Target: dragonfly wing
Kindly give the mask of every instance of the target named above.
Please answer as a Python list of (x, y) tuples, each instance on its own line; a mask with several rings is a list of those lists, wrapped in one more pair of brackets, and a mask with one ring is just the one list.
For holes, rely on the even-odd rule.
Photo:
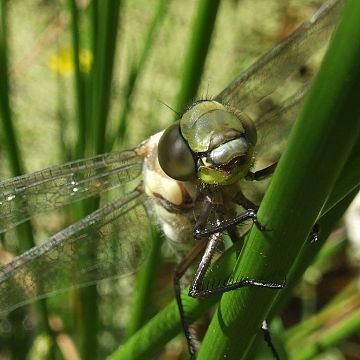
[(0, 313), (6, 313), (24, 304), (41, 297), (73, 287), (84, 286), (115, 275), (122, 275), (135, 271), (141, 261), (145, 257), (150, 245), (149, 241), (150, 227), (144, 203), (145, 194), (136, 190), (126, 196), (99, 209), (80, 221), (57, 233), (46, 242), (27, 251), (0, 268)]
[[(258, 140), (255, 149), (255, 161), (253, 171), (259, 170), (279, 161), (281, 155), (288, 139), (291, 128), (302, 105), (309, 87), (311, 83), (305, 83), (298, 91), (280, 104), (264, 114), (257, 120)], [(249, 181), (243, 180), (241, 184), (241, 188), (248, 198), (252, 199), (256, 204), (260, 203), (269, 183), (269, 180), (255, 181)]]
[(52, 167), (33, 173), (6, 180), (0, 183), (0, 233), (5, 231), (23, 222), (41, 212), (45, 212), (100, 193), (104, 191), (136, 179), (141, 174), (143, 158), (137, 155), (134, 150), (105, 154)]
[(314, 15), (310, 20), (304, 23), (289, 37), (280, 43), (263, 56), (226, 87), (221, 93), (217, 95), (216, 99), (231, 104), (244, 112), (249, 104), (256, 103), (273, 92), (280, 86), (284, 84), (286, 79), (292, 74), (300, 69), (314, 53), (323, 47), (329, 38), (342, 10), (344, 0), (328, 0)]
[(255, 148), (255, 169), (258, 170), (278, 161), (288, 138), (291, 128), (303, 103), (309, 87), (310, 87), (310, 82), (303, 85), (300, 89), (281, 103), (274, 107), (257, 119), (256, 124), (258, 135), (258, 141)]

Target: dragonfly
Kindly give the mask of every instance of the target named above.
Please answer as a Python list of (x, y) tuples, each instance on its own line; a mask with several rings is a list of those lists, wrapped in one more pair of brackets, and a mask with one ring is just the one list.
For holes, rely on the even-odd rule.
[[(152, 136), (133, 149), (113, 152), (71, 162), (0, 182), (0, 232), (5, 232), (39, 214), (118, 188), (123, 189), (123, 195), (54, 235), (47, 241), (15, 257), (0, 268), (0, 315), (4, 316), (18, 307), (67, 288), (85, 286), (109, 277), (125, 275), (135, 271), (146, 257), (150, 248), (148, 237), (150, 221), (157, 223), (174, 250), (180, 254), (190, 254), (177, 266), (174, 277), (175, 291), (184, 330), (192, 357), (195, 358), (196, 348), (190, 332), (180, 294), (180, 280), (190, 265), (198, 256), (202, 256), (190, 288), (190, 296), (197, 297), (250, 285), (274, 288), (282, 288), (283, 284), (261, 282), (253, 280), (216, 289), (201, 290), (201, 283), (225, 230), (235, 242), (238, 236), (236, 225), (250, 219), (259, 227), (263, 228), (256, 218), (257, 205), (241, 190), (271, 176), (310, 84), (306, 77), (292, 94), (277, 104), (268, 101), (296, 76), (304, 71), (304, 64), (326, 44), (337, 21), (343, 4), (342, 0), (328, 0), (308, 21), (242, 73), (214, 98), (195, 102), (181, 115), (179, 120), (168, 128)], [(246, 212), (236, 213), (240, 205)]]

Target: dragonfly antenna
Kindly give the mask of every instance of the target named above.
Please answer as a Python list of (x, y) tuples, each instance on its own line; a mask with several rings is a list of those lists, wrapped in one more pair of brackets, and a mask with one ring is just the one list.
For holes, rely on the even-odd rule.
[(181, 114), (170, 106), (159, 99), (158, 100), (159, 102), (166, 107), (172, 111), (177, 115), (178, 115), (180, 118)]

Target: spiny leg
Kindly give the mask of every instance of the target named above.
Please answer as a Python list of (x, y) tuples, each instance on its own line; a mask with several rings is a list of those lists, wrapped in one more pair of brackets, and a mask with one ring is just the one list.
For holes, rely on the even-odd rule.
[[(273, 343), (271, 336), (270, 330), (266, 320), (264, 320), (262, 324), (261, 329), (263, 333), (263, 338), (267, 345), (270, 349), (273, 355), (276, 360), (280, 360), (280, 356), (278, 354), (275, 346)], [(228, 228), (228, 233), (231, 239), (234, 244), (238, 242), (239, 241), (239, 237), (236, 228)]]
[(214, 254), (219, 240), (216, 238), (220, 235), (218, 233), (210, 236), (209, 242), (195, 274), (194, 279), (191, 285), (189, 293), (190, 296), (198, 298), (199, 297), (205, 297), (224, 293), (230, 291), (238, 289), (242, 287), (250, 286), (273, 289), (282, 289), (285, 285), (285, 281), (280, 283), (274, 282), (269, 282), (261, 280), (257, 280), (249, 278), (245, 278), (239, 281), (235, 281), (231, 283), (225, 284), (214, 288), (202, 289), (202, 282), (211, 263), (211, 260)]
[(260, 230), (265, 230), (264, 226), (258, 222), (255, 210), (249, 210), (231, 219), (221, 220), (217, 220), (216, 224), (210, 228), (206, 229), (205, 226), (206, 224), (213, 205), (210, 200), (204, 199), (204, 204), (202, 213), (200, 215), (195, 227), (193, 234), (196, 239), (207, 237), (209, 238), (206, 248), (194, 277), (189, 294), (194, 297), (204, 297), (222, 293), (246, 286), (252, 286), (276, 289), (280, 289), (284, 287), (285, 283), (271, 283), (264, 281), (247, 278), (241, 280), (230, 284), (226, 284), (213, 289), (201, 290), (202, 281), (211, 263), (212, 258), (218, 245), (222, 240), (222, 233), (227, 230), (247, 220), (251, 219)]
[[(203, 281), (212, 259), (219, 244), (222, 240), (222, 233), (216, 233), (211, 235), (210, 236), (205, 251), (200, 262), (189, 291), (189, 295), (196, 298), (205, 297), (230, 291), (246, 286), (252, 286), (269, 288), (274, 289), (280, 289), (284, 287), (286, 283), (271, 283), (247, 278), (240, 281), (227, 284), (214, 288), (206, 289), (202, 289)], [(268, 328), (263, 326), (267, 324), (264, 320), (262, 328), (265, 340), (276, 360), (280, 359), (272, 342)], [(230, 231), (229, 233), (232, 239), (234, 234), (237, 234)], [(237, 235), (234, 240), (237, 241)]]
[[(280, 360), (280, 356), (278, 354), (275, 346), (273, 343), (271, 336), (270, 330), (266, 320), (265, 319), (262, 323), (261, 329), (262, 331), (264, 340), (271, 351), (273, 355), (276, 360)], [(228, 228), (228, 233), (231, 239), (234, 244), (238, 242), (239, 241), (239, 237), (237, 232), (236, 232), (234, 228)]]
[(202, 211), (196, 223), (193, 233), (194, 238), (198, 239), (202, 237), (206, 237), (218, 232), (223, 232), (240, 224), (248, 220), (252, 220), (255, 225), (262, 231), (266, 230), (264, 226), (258, 221), (257, 216), (257, 212), (258, 206), (256, 205), (250, 200), (239, 190), (238, 191), (234, 198), (234, 202), (240, 205), (247, 210), (243, 213), (233, 218), (229, 219), (222, 220), (215, 225), (208, 228), (206, 228), (211, 211), (214, 210), (214, 205), (211, 201), (211, 199), (205, 197), (202, 203)]
[(213, 257), (219, 244), (222, 240), (222, 233), (216, 233), (211, 235), (210, 235), (209, 239), (207, 243), (206, 247), (194, 276), (194, 278), (190, 287), (189, 295), (193, 297), (198, 297), (198, 289), (201, 285), (203, 281), (205, 275), (211, 263)]
[(276, 360), (280, 360), (280, 357), (273, 343), (270, 332), (269, 327), (266, 320), (264, 320), (261, 327), (263, 334), (264, 340), (270, 349), (273, 355)]
[(230, 219), (226, 219), (221, 221), (217, 224), (207, 229), (203, 226), (197, 226), (194, 228), (193, 235), (195, 239), (200, 239), (198, 238), (206, 237), (219, 232), (224, 232), (229, 228), (240, 224), (248, 220), (252, 220), (255, 225), (262, 231), (265, 231), (265, 226), (260, 223), (257, 218), (256, 211), (251, 209), (252, 210), (248, 210), (242, 214), (238, 215), (235, 217)]
[[(210, 289), (202, 290), (203, 281), (212, 259), (219, 244), (222, 240), (222, 234), (217, 233), (210, 236), (204, 253), (199, 264), (189, 291), (189, 295), (196, 298), (209, 296), (219, 294), (246, 286), (252, 286), (269, 288), (274, 289), (280, 289), (284, 287), (286, 283), (269, 283), (264, 281), (260, 281), (247, 278), (240, 281)], [(193, 359), (196, 353), (195, 347), (193, 347), (191, 335), (187, 326), (187, 332), (183, 327), (188, 340), (189, 349), (192, 359)], [(275, 359), (279, 360), (276, 350), (271, 341), (269, 330), (267, 332), (265, 340), (274, 355)], [(183, 324), (187, 325), (184, 311), (182, 308), (184, 319)], [(265, 338), (265, 331), (263, 328), (264, 336)]]
[(204, 250), (206, 246), (206, 239), (202, 240), (204, 241), (197, 242), (195, 246), (192, 249), (185, 257), (176, 267), (174, 272), (173, 281), (176, 299), (179, 311), (181, 321), (184, 333), (186, 338), (191, 359), (195, 359), (196, 353), (196, 345), (197, 341), (194, 335), (191, 333), (189, 323), (186, 316), (183, 304), (181, 297), (181, 292), (180, 281), (183, 276), (187, 270), (193, 263), (196, 259)]

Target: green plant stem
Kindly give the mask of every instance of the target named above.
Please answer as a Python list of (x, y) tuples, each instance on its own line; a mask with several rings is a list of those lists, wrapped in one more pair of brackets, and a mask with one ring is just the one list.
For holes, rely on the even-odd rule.
[(339, 220), (348, 207), (360, 188), (357, 188), (350, 193), (344, 200), (328, 213), (321, 218), (319, 222), (321, 230), (318, 241), (314, 243), (306, 242), (293, 265), (287, 277), (288, 284), (281, 294), (281, 295), (276, 298), (269, 316), (270, 319), (283, 308), (289, 299), (295, 287), (298, 283), (308, 266), (314, 262), (318, 253), (328, 238), (333, 227)]
[(338, 316), (339, 312), (346, 308), (346, 309), (353, 308), (353, 304), (359, 303), (359, 295), (354, 281), (347, 286), (336, 296), (334, 300), (329, 303), (317, 314), (316, 314), (302, 322), (295, 325), (286, 331), (284, 338), (287, 343), (288, 348), (295, 346), (301, 346), (301, 341), (322, 326), (324, 323)]
[(1, 77), (0, 86), (0, 109), (3, 129), (6, 136), (2, 137), (6, 142), (11, 170), (13, 175), (16, 176), (23, 174), (23, 167), (15, 129), (12, 118), (9, 95), (10, 92), (8, 74), (7, 51), (7, 34), (6, 19), (7, 21), (6, 12), (6, 1), (1, 1), (0, 8), (0, 51), (0, 79)]
[(359, 187), (360, 183), (360, 139), (359, 137), (352, 149), (351, 153), (344, 166), (341, 172), (342, 176), (338, 178), (334, 187), (329, 197), (322, 210), (322, 216), (340, 201), (349, 193), (355, 189)]
[(97, 45), (98, 23), (98, 9), (99, 3), (98, 5), (99, 0), (92, 0), (90, 4), (90, 22), (91, 26), (90, 35), (90, 42), (91, 50), (93, 55), (96, 53)]
[[(93, 107), (92, 103), (94, 94), (95, 94), (95, 89), (93, 89), (93, 85), (96, 71), (95, 65), (96, 59), (99, 27), (99, 21), (98, 17), (99, 9), (99, 5), (98, 0), (92, 0), (89, 6), (88, 19), (89, 17), (89, 34), (90, 38), (89, 40), (91, 53), (93, 58), (92, 65), (90, 69), (89, 75), (86, 82), (85, 87), (86, 101), (85, 99), (86, 107), (86, 117), (87, 121), (86, 132), (86, 143), (90, 139), (94, 138), (94, 131), (91, 122), (94, 121), (92, 117), (92, 113)], [(87, 145), (84, 150), (83, 156), (85, 156), (87, 152), (90, 152)]]
[(121, 144), (123, 143), (127, 127), (127, 121), (128, 115), (131, 110), (131, 105), (133, 96), (136, 90), (136, 84), (144, 68), (154, 43), (156, 33), (163, 18), (166, 13), (166, 8), (167, 4), (166, 0), (158, 0), (158, 6), (151, 23), (147, 31), (147, 35), (138, 61), (131, 67), (125, 88), (124, 101), (119, 117), (117, 130), (113, 139), (109, 141), (111, 149), (114, 146), (115, 140)]
[[(121, 0), (109, 0), (107, 1), (96, 1), (91, 6), (91, 19), (92, 37), (91, 42), (94, 59), (88, 84), (86, 104), (87, 108), (86, 113), (90, 122), (87, 125), (88, 132), (86, 138), (85, 155), (99, 154), (105, 151), (107, 122), (108, 118), (114, 60), (117, 42), (117, 33), (119, 22)], [(90, 286), (80, 290), (81, 303), (82, 349), (82, 358), (87, 359), (96, 358), (98, 350), (98, 297), (96, 286)], [(97, 197), (84, 202), (80, 212), (79, 217), (83, 217), (98, 207), (99, 201)], [(94, 256), (96, 256), (96, 249), (94, 249)]]
[(150, 254), (146, 261), (142, 266), (137, 276), (136, 283), (136, 291), (134, 297), (134, 301), (130, 318), (130, 321), (127, 326), (126, 338), (130, 337), (144, 325), (150, 314), (150, 301), (152, 292), (157, 276), (161, 259), (161, 246), (163, 242), (162, 236), (153, 224), (151, 226), (151, 236), (152, 246)]
[(97, 23), (95, 28), (98, 29), (98, 34), (95, 34), (96, 38), (96, 51), (94, 55), (94, 59), (91, 84), (91, 112), (90, 116), (91, 140), (87, 151), (91, 154), (105, 152), (105, 135), (109, 110), (109, 104), (110, 98), (114, 59), (117, 42), (117, 31), (118, 27), (121, 1), (117, 0), (109, 0), (98, 3), (98, 13)]
[[(155, 355), (163, 349), (166, 343), (182, 331), (178, 307), (176, 301), (174, 300), (137, 332), (123, 345), (108, 358), (112, 360), (118, 360), (123, 359), (129, 360), (150, 358)], [(185, 306), (188, 321), (191, 323), (197, 319), (205, 313), (219, 300), (219, 296), (215, 296), (204, 299), (195, 299), (188, 296), (189, 289), (185, 289), (182, 293), (183, 302)], [(225, 254), (218, 259), (206, 275), (205, 282), (223, 278), (230, 275), (234, 265), (238, 251), (237, 246), (232, 246)]]
[[(291, 133), (288, 145), (281, 159), (258, 213), (258, 218), (270, 231), (261, 232), (254, 226), (242, 251), (235, 272), (235, 277), (281, 282), (285, 278), (308, 236), (308, 235), (344, 166), (359, 136), (360, 128), (359, 114), (360, 110), (359, 95), (360, 70), (358, 63), (360, 56), (360, 2), (349, 0), (345, 7), (343, 20), (339, 26), (298, 120)], [(197, 359), (218, 359), (226, 356), (227, 359), (239, 359), (240, 355), (244, 356), (254, 340), (262, 321), (266, 319), (271, 305), (277, 294), (274, 290), (247, 287), (239, 291), (224, 294), (206, 335)]]
[(76, 107), (76, 111), (77, 133), (77, 137), (76, 158), (83, 157), (85, 148), (87, 131), (86, 126), (86, 114), (85, 91), (85, 86), (84, 75), (80, 67), (80, 43), (78, 23), (78, 9), (75, 0), (68, 0), (68, 4), (69, 10), (71, 14), (71, 24), (72, 44), (73, 58), (75, 74), (74, 80), (75, 80)]
[[(279, 314), (291, 297), (295, 287), (297, 286), (306, 269), (313, 263), (317, 255), (322, 248), (329, 236), (335, 224), (337, 224), (339, 220), (343, 215), (346, 210), (357, 193), (359, 189), (355, 189), (349, 194), (339, 203), (322, 217), (319, 222), (321, 230), (319, 235), (319, 239), (315, 243), (308, 241), (305, 243), (300, 253), (286, 278), (287, 284), (283, 290), (277, 294), (267, 318), (269, 322), (278, 314)], [(263, 342), (262, 337), (257, 337), (255, 342), (252, 345), (247, 354), (247, 359), (252, 359), (258, 351), (259, 344)]]
[(216, 17), (220, 3), (220, 0), (199, 0), (196, 15), (191, 30), (191, 38), (187, 49), (181, 74), (181, 83), (176, 105), (175, 109), (179, 112), (183, 111), (190, 101), (194, 100), (197, 93), (207, 56), (212, 35), (215, 25)]
[[(160, 251), (162, 242), (161, 234), (157, 231), (155, 227), (151, 225), (151, 239), (153, 246), (149, 258), (142, 266), (138, 274), (136, 281), (137, 289), (131, 311), (130, 321), (127, 327), (126, 336), (127, 338), (134, 334), (146, 321), (150, 315), (149, 300), (151, 296), (158, 272), (161, 255)], [(123, 142), (126, 130), (127, 116), (131, 106), (131, 100), (135, 90), (136, 83), (145, 64), (153, 44), (156, 31), (166, 11), (166, 2), (163, 0), (159, 0), (157, 9), (150, 24), (141, 54), (138, 63), (132, 67), (126, 88), (125, 98), (125, 102), (121, 112), (117, 134), (114, 139), (110, 144), (113, 144), (116, 138), (121, 142)]]
[[(9, 157), (9, 162), (13, 176), (17, 176), (23, 174), (24, 170), (22, 158), (18, 144), (15, 126), (13, 122), (9, 95), (11, 90), (9, 84), (7, 50), (7, 20), (8, 18), (6, 1), (1, 1), (0, 4), (0, 87), (0, 116), (5, 136), (2, 138), (6, 141), (7, 153)], [(22, 252), (31, 248), (35, 245), (32, 226), (30, 221), (29, 221), (16, 228), (18, 238), (20, 251)], [(40, 300), (35, 304), (40, 317), (40, 321), (42, 330), (47, 333), (52, 340), (51, 349), (51, 354), (53, 354), (55, 344), (54, 335), (49, 326), (47, 306), (45, 300)]]
[[(130, 321), (126, 330), (126, 339), (132, 335), (143, 326), (150, 314), (150, 300), (156, 278), (159, 268), (161, 253), (160, 253), (162, 241), (161, 235), (154, 226), (151, 226), (151, 239), (153, 246), (151, 250), (150, 255), (147, 260), (142, 266), (138, 274), (136, 281), (136, 286), (137, 290), (134, 297), (134, 301), (131, 310)], [(125, 102), (119, 118), (119, 125), (116, 136), (109, 142), (112, 144), (117, 140), (121, 143), (123, 142), (127, 125), (127, 117), (131, 107), (131, 100), (135, 90), (137, 81), (144, 67), (154, 41), (156, 31), (166, 11), (166, 1), (159, 0), (157, 9), (150, 24), (141, 54), (138, 63), (131, 68), (127, 83), (125, 97)]]
[(327, 307), (318, 314), (301, 324), (300, 328), (291, 329), (291, 336), (287, 336), (288, 340), (287, 344), (291, 358), (299, 360), (312, 359), (329, 347), (334, 346), (360, 329), (360, 313), (359, 306), (360, 298), (358, 292), (356, 290), (353, 295)]
[[(324, 245), (316, 255), (315, 259), (312, 263), (311, 267), (318, 270), (322, 272), (328, 268), (333, 258), (340, 253), (344, 251), (348, 245), (347, 239), (345, 235), (331, 241), (328, 237), (327, 241)], [(332, 221), (331, 225), (335, 224), (338, 221), (334, 220), (336, 221)], [(351, 195), (351, 201), (355, 198)]]
[(323, 332), (318, 339), (308, 346), (306, 346), (297, 353), (293, 358), (294, 360), (307, 359), (314, 359), (315, 356), (320, 353), (325, 349), (329, 348), (337, 344), (341, 341), (358, 331), (360, 328), (360, 309), (358, 309), (338, 324)]
[[(87, 154), (93, 154), (95, 148), (94, 119), (91, 117), (93, 109), (91, 96), (95, 96), (95, 90), (92, 91), (94, 86), (97, 86), (95, 79), (96, 70), (93, 63), (90, 72), (90, 76), (85, 84), (80, 73), (79, 56), (80, 43), (78, 25), (78, 11), (75, 1), (68, 0), (72, 17), (72, 34), (74, 58), (75, 70), (75, 82), (77, 109), (78, 114), (82, 113), (82, 118), (77, 120), (79, 136), (76, 147), (77, 156), (82, 158)], [(98, 304), (98, 295), (96, 286), (93, 285), (79, 290), (80, 306), (80, 348), (81, 354), (84, 359), (97, 356), (98, 348), (98, 325), (99, 321)], [(93, 0), (90, 5), (91, 29), (91, 49), (93, 57), (95, 58), (97, 51), (96, 47), (98, 34), (98, 4), (97, 0)], [(80, 219), (98, 208), (99, 198), (85, 200), (79, 204), (75, 204), (74, 208), (76, 218)]]
[[(108, 357), (108, 360), (139, 360), (151, 358), (161, 351), (167, 343), (177, 335), (182, 332), (182, 328), (177, 304), (174, 300), (148, 322), (124, 344), (116, 351)], [(183, 301), (186, 309), (187, 318), (190, 324), (204, 314), (219, 300), (219, 295), (205, 299), (195, 299), (188, 296), (188, 288), (182, 292)], [(223, 271), (223, 266), (219, 266), (219, 271)], [(227, 257), (224, 257), (222, 261), (227, 261)]]

